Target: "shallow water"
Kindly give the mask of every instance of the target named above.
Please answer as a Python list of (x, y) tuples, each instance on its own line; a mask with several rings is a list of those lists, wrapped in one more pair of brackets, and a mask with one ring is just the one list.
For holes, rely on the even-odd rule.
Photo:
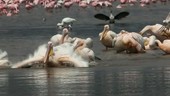
[(160, 66), (139, 66), (121, 66), (117, 67), (109, 67), (79, 68), (61, 68), (39, 69), (18, 69), (10, 70), (12, 69), (5, 70), (1, 70), (0, 73), (0, 82), (1, 80), (0, 88), (1, 90), (0, 95), (3, 96), (59, 96), (80, 96), (78, 95), (85, 96), (169, 96), (170, 94), (169, 92), (170, 88), (170, 67), (168, 66), (164, 67)]
[[(56, 27), (57, 22), (60, 22), (61, 18), (68, 16), (76, 18), (78, 21), (74, 22), (72, 33), (71, 31), (71, 36), (75, 36), (83, 38), (91, 37), (94, 41), (93, 49), (96, 55), (102, 59), (101, 61), (97, 61), (98, 65), (94, 67), (88, 68), (68, 68), (28, 69), (1, 69), (0, 72), (0, 96), (67, 96), (134, 96), (169, 96), (170, 85), (170, 72), (169, 59), (170, 55), (164, 55), (163, 51), (157, 50), (148, 51), (143, 54), (127, 54), (123, 53), (117, 54), (114, 50), (106, 51), (108, 52), (101, 51), (105, 48), (99, 41), (98, 34), (103, 30), (103, 26), (106, 22), (94, 19), (93, 16), (95, 13), (102, 12), (109, 15), (109, 10), (106, 8), (100, 10), (88, 9), (84, 10), (80, 9), (76, 9), (64, 10), (66, 9), (57, 10), (52, 14), (48, 13), (41, 9), (37, 8), (30, 12), (24, 12), (15, 16), (11, 17), (0, 17), (0, 49), (7, 51), (9, 59), (13, 64), (27, 58), (29, 54), (31, 54), (42, 44), (47, 43), (50, 37), (60, 32)], [(111, 27), (114, 31), (118, 33), (122, 29), (129, 31), (139, 32), (143, 27), (149, 24), (162, 23), (162, 21), (167, 15), (170, 10), (168, 5), (159, 6), (153, 6), (146, 8), (132, 7), (125, 9), (113, 9), (116, 14), (120, 11), (125, 10), (130, 11), (130, 15), (126, 18), (119, 21), (114, 25), (111, 25)], [(41, 21), (45, 17), (47, 21)]]

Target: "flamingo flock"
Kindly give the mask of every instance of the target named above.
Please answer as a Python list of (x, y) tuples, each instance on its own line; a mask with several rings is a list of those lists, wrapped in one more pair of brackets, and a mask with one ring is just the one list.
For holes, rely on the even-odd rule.
[(0, 0), (0, 15), (2, 15), (11, 16), (19, 13), (20, 11), (20, 9), (24, 9), (25, 8), (26, 10), (30, 10), (37, 6), (43, 6), (44, 9), (49, 10), (64, 8), (70, 9), (69, 8), (72, 6), (77, 6), (83, 8), (87, 8), (89, 6), (97, 8), (98, 6), (99, 8), (106, 7), (113, 7), (114, 4), (119, 4), (115, 6), (117, 7), (115, 8), (120, 8), (125, 7), (129, 5), (131, 6), (139, 4), (139, 6), (143, 6), (141, 7), (148, 5), (159, 2), (165, 3), (169, 1), (167, 0), (118, 0), (120, 1), (114, 0)]

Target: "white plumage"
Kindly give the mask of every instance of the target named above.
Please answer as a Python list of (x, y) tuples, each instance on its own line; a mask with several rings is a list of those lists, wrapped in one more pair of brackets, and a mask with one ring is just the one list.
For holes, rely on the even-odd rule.
[(76, 19), (68, 17), (66, 17), (62, 19), (61, 23), (58, 23), (57, 25), (60, 29), (65, 28), (71, 29), (72, 27), (73, 22), (77, 21), (76, 20)]

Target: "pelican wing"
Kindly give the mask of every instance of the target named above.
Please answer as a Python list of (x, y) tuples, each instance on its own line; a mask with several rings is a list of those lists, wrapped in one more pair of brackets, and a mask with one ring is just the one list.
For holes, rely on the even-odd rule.
[(170, 11), (169, 13), (165, 20), (170, 20)]
[(129, 12), (123, 11), (125, 12), (122, 12), (118, 13), (115, 17), (115, 19), (119, 20), (123, 18), (124, 18), (129, 15)]
[(106, 20), (106, 21), (111, 19), (107, 16), (103, 14), (100, 13), (93, 16), (96, 18), (102, 20)]
[(167, 27), (168, 29), (170, 26), (170, 11), (169, 13), (165, 20), (163, 20), (163, 25)]

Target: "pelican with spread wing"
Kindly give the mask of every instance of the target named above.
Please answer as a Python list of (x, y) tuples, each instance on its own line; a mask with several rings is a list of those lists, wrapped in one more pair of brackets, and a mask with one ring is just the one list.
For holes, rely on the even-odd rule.
[(146, 34), (144, 33), (149, 33), (149, 35), (155, 35), (157, 39), (159, 39), (161, 42), (165, 40), (166, 39), (170, 39), (170, 12), (164, 21), (163, 19), (163, 24), (159, 24), (149, 25), (145, 26), (139, 33), (142, 35)]

